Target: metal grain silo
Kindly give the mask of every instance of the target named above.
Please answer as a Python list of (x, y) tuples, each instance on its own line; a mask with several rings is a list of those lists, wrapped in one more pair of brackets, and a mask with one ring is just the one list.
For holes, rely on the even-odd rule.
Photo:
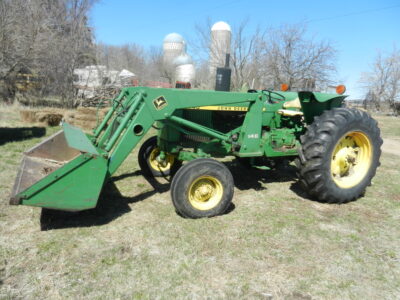
[(193, 84), (193, 82), (195, 78), (195, 68), (191, 57), (187, 54), (186, 53), (179, 56), (174, 60), (175, 70), (175, 80), (179, 82), (189, 83)]
[(211, 34), (210, 57), (210, 76), (214, 78), (217, 67), (224, 67), (227, 55), (230, 54), (231, 44), (231, 27), (226, 23), (221, 21), (214, 24), (211, 29)]
[(176, 33), (170, 33), (164, 38), (163, 45), (163, 61), (165, 65), (172, 65), (175, 58), (179, 56), (183, 53), (185, 52), (185, 42), (182, 36)]

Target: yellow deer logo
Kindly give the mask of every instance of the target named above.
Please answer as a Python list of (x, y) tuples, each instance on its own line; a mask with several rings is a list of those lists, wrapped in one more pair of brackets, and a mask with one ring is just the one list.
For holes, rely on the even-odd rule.
[(159, 97), (153, 100), (153, 103), (156, 109), (159, 110), (163, 109), (167, 104), (167, 102), (165, 98), (163, 97), (165, 96), (159, 96)]

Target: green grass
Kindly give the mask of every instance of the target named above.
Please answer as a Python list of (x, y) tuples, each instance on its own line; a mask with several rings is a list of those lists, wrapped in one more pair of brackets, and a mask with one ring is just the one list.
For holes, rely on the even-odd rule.
[(388, 138), (395, 138), (399, 139), (400, 137), (400, 128), (399, 124), (400, 122), (398, 117), (390, 116), (386, 116), (378, 115), (380, 116), (375, 116), (376, 121), (377, 120), (382, 131), (383, 136), (387, 137)]
[[(290, 168), (268, 172), (247, 170), (231, 164), (236, 186), (233, 202), (236, 207), (227, 214), (215, 218), (194, 220), (180, 218), (175, 212), (169, 196), (168, 182), (161, 181), (161, 192), (155, 190), (140, 174), (136, 159), (137, 149), (131, 155), (104, 190), (99, 208), (93, 211), (56, 216), (52, 230), (40, 231), (40, 208), (8, 206), (8, 198), (19, 164), (22, 151), (38, 143), (43, 138), (33, 138), (24, 141), (10, 142), (0, 145), (0, 278), (0, 299), (135, 299), (212, 298), (241, 299), (245, 298), (266, 299), (392, 299), (400, 298), (400, 188), (399, 155), (384, 152), (381, 159), (382, 164), (365, 196), (357, 201), (343, 205), (323, 204), (306, 199), (295, 183), (294, 170)], [(400, 139), (399, 125), (400, 119), (379, 116), (379, 121), (384, 138)], [(17, 127), (30, 125), (19, 123), (16, 109), (0, 108), (0, 127), (10, 126)], [(46, 136), (54, 133), (58, 128), (47, 128)]]

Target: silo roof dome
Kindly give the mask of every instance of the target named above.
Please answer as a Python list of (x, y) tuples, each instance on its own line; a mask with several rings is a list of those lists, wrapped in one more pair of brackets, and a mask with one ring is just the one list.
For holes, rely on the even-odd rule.
[(213, 31), (217, 31), (222, 30), (231, 31), (231, 29), (230, 25), (225, 22), (221, 21), (216, 23), (212, 26), (211, 30)]
[(183, 38), (180, 34), (176, 33), (171, 33), (164, 37), (164, 43), (184, 43), (184, 39)]
[(183, 54), (181, 55), (176, 58), (175, 59), (173, 63), (178, 66), (183, 65), (189, 64), (193, 64), (192, 58), (188, 55), (187, 54)]

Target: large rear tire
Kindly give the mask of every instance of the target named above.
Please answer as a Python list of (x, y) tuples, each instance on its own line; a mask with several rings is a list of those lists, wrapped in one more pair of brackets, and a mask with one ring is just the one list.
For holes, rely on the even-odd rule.
[(163, 177), (173, 175), (177, 170), (180, 167), (181, 163), (174, 155), (166, 153), (166, 158), (164, 163), (157, 162), (157, 158), (160, 152), (160, 151), (157, 145), (157, 137), (153, 136), (144, 142), (141, 147), (138, 154), (138, 161), (143, 175), (150, 177)]
[(228, 209), (231, 204), (234, 188), (234, 182), (231, 173), (227, 167), (218, 161), (211, 159), (196, 159), (186, 164), (177, 172), (172, 181), (171, 188), (171, 197), (176, 210), (181, 216), (189, 218), (196, 218), (211, 217), (223, 214)]
[(315, 118), (313, 123), (307, 128), (307, 132), (301, 138), (302, 147), (299, 152), (299, 181), (303, 188), (313, 197), (322, 202), (335, 203), (344, 203), (355, 200), (364, 194), (366, 187), (370, 185), (379, 164), (382, 141), (377, 123), (370, 115), (357, 109), (341, 108), (336, 108), (325, 112), (320, 116)]

